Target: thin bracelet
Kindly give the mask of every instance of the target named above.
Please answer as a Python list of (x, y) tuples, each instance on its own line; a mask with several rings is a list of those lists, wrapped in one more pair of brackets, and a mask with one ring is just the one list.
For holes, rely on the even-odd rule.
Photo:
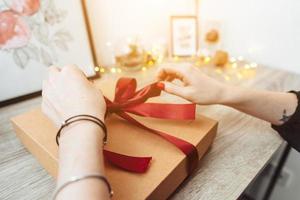
[(105, 145), (107, 142), (107, 130), (106, 126), (103, 121), (91, 115), (81, 114), (83, 115), (77, 115), (69, 118), (63, 122), (61, 126), (56, 135), (56, 142), (58, 146), (59, 144), (59, 140), (61, 133), (62, 130), (67, 126), (75, 122), (82, 121), (88, 121), (93, 122), (102, 128), (102, 129), (104, 133), (103, 144)]
[(105, 177), (100, 174), (87, 174), (89, 175), (78, 176), (80, 177), (75, 176), (70, 178), (71, 179), (64, 183), (56, 189), (53, 196), (53, 200), (55, 200), (60, 192), (68, 186), (74, 183), (87, 179), (97, 179), (103, 181), (107, 186), (109, 193), (110, 199), (113, 195), (113, 191), (109, 182)]

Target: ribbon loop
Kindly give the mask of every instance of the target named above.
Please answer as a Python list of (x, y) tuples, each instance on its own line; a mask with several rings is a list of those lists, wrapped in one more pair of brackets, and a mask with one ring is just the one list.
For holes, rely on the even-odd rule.
[[(160, 136), (167, 141), (173, 144), (185, 154), (188, 158), (188, 172), (192, 171), (197, 166), (198, 158), (198, 153), (196, 148), (193, 144), (171, 135), (148, 127), (139, 122), (129, 115), (126, 112), (145, 117), (152, 117), (164, 119), (191, 120), (195, 119), (195, 104), (167, 104), (145, 103), (149, 98), (158, 96), (161, 94), (161, 90), (157, 87), (157, 83), (154, 83), (136, 91), (137, 83), (135, 79), (131, 78), (120, 78), (116, 84), (115, 97), (113, 102), (105, 97), (105, 99), (107, 106), (107, 112), (116, 114), (120, 117), (126, 120), (131, 124), (155, 134)], [(143, 173), (147, 170), (151, 160), (151, 157), (137, 157), (119, 154), (112, 152), (105, 151), (104, 154), (107, 160), (119, 167), (126, 170), (139, 173)]]

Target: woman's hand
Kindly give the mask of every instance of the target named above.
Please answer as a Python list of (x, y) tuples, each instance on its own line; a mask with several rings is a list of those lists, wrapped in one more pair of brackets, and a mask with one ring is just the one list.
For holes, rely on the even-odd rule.
[(103, 120), (106, 110), (106, 105), (102, 94), (100, 90), (95, 88), (92, 83), (88, 81), (83, 72), (79, 70), (76, 66), (67, 66), (61, 69), (54, 66), (49, 68), (49, 75), (48, 80), (44, 81), (43, 86), (43, 90), (42, 94), (43, 98), (42, 103), (42, 109), (45, 114), (58, 126), (62, 123), (61, 122), (72, 116), (82, 114), (86, 114), (91, 115)]
[[(176, 95), (198, 104), (208, 105), (209, 104), (218, 104), (223, 103), (226, 96), (229, 87), (211, 78), (204, 74), (199, 70), (191, 65), (184, 65), (180, 64), (182, 65), (162, 66), (159, 70), (157, 76), (158, 80), (164, 84), (164, 90), (169, 93)], [(175, 85), (172, 81), (178, 79), (184, 84), (180, 85)]]
[[(75, 115), (84, 114), (91, 115), (103, 120), (106, 110), (106, 105), (102, 94), (100, 90), (95, 88), (87, 79), (83, 73), (76, 66), (67, 66), (61, 69), (54, 67), (49, 67), (49, 78), (44, 82), (43, 89), (42, 111), (58, 126), (64, 120)], [(63, 133), (60, 138), (59, 143), (59, 161), (58, 186), (68, 182), (72, 176), (79, 176), (96, 173), (105, 175), (103, 160), (103, 138), (104, 134), (101, 128), (94, 123), (84, 121), (80, 121), (70, 125), (63, 129)], [(109, 199), (109, 194), (107, 190), (107, 186), (102, 182), (98, 180), (86, 180), (70, 185), (59, 193), (57, 200), (64, 199)]]

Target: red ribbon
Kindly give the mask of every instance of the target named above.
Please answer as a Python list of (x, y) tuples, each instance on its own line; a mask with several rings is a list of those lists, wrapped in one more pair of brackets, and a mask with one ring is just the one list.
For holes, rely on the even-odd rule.
[[(188, 157), (188, 172), (192, 171), (196, 166), (198, 161), (198, 155), (196, 147), (192, 144), (181, 139), (158, 130), (153, 129), (146, 126), (136, 120), (127, 113), (131, 113), (140, 116), (164, 119), (193, 120), (195, 119), (195, 104), (171, 104), (145, 103), (149, 98), (159, 96), (161, 92), (156, 83), (147, 86), (137, 91), (136, 92), (137, 85), (136, 80), (132, 78), (120, 78), (117, 83), (115, 91), (115, 97), (113, 101), (105, 98), (107, 106), (107, 113), (113, 113), (126, 120), (131, 124), (160, 136), (177, 147), (179, 149)], [(132, 172), (143, 173), (147, 170), (152, 157), (137, 157), (120, 154), (105, 150), (104, 153), (105, 158), (113, 164), (121, 168)]]

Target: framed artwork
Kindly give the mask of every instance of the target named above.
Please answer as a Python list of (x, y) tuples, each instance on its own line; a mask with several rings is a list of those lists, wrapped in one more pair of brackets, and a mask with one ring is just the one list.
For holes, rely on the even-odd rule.
[(188, 57), (196, 55), (198, 48), (198, 28), (197, 17), (195, 16), (172, 16), (171, 19), (171, 42), (170, 40), (171, 46), (170, 50), (172, 58), (173, 56), (184, 57)]
[(39, 92), (42, 87), (42, 80), (47, 76), (47, 68), (52, 65), (63, 66), (69, 64), (75, 64), (81, 68), (89, 78), (96, 75), (94, 70), (95, 62), (95, 56), (92, 45), (84, 2), (80, 0), (4, 0), (0, 2), (0, 106), (19, 99), (23, 99), (24, 95), (31, 96)]

